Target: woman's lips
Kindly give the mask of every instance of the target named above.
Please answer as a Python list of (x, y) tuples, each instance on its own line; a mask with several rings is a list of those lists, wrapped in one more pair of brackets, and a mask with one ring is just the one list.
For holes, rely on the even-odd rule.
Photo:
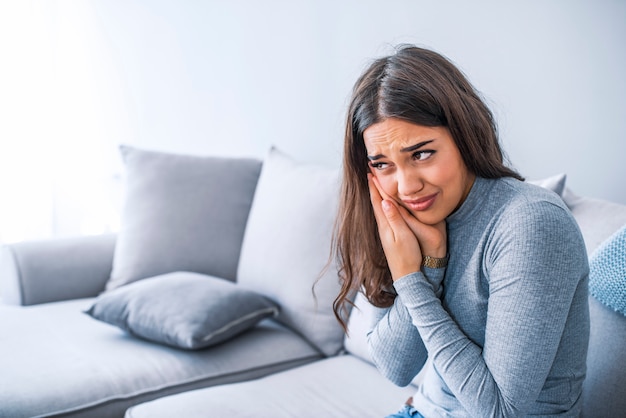
[(418, 199), (412, 200), (403, 200), (404, 205), (408, 208), (414, 211), (423, 211), (429, 209), (435, 202), (437, 195), (437, 193)]

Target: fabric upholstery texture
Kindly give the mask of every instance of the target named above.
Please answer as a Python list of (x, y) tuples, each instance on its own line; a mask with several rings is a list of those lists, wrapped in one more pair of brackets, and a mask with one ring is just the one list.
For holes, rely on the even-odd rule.
[(92, 297), (102, 292), (111, 274), (111, 267), (116, 239), (113, 233), (104, 235), (75, 237), (23, 242), (3, 245), (0, 251), (0, 295), (3, 303), (15, 305), (30, 305), (79, 298)]
[(251, 329), (221, 344), (202, 350), (183, 350), (135, 338), (117, 328), (91, 318), (81, 312), (93, 304), (94, 298), (24, 307), (0, 306), (0, 328), (3, 332), (0, 345), (0, 417), (20, 418), (39, 416), (90, 417), (121, 417), (128, 406), (163, 396), (203, 387), (252, 379), (320, 359), (320, 353), (292, 331), (270, 319), (265, 319)]
[[(252, 328), (217, 345), (201, 350), (183, 350), (133, 337), (119, 329), (80, 313), (92, 306), (96, 299), (83, 299), (26, 307), (0, 306), (0, 371), (0, 416), (20, 417), (43, 416), (89, 417), (122, 416), (128, 407), (127, 418), (170, 416), (235, 416), (310, 417), (383, 416), (396, 411), (406, 398), (414, 393), (415, 387), (398, 388), (384, 379), (368, 361), (366, 334), (375, 308), (359, 294), (349, 319), (350, 336), (343, 339), (348, 354), (318, 361), (323, 353), (340, 351), (343, 334), (332, 315), (331, 304), (337, 292), (336, 273), (327, 273), (316, 287), (317, 304), (312, 297), (311, 287), (328, 257), (331, 220), (335, 214), (337, 182), (331, 180), (332, 170), (296, 163), (278, 151), (271, 151), (267, 177), (278, 182), (259, 189), (259, 214), (251, 225), (247, 254), (236, 255), (249, 289), (271, 296), (272, 300), (287, 307), (279, 319), (305, 336), (310, 343), (274, 319), (265, 319)], [(148, 277), (201, 265), (198, 270), (222, 269), (230, 274), (200, 273), (234, 279), (237, 264), (219, 265), (219, 254), (207, 252), (230, 242), (226, 229), (214, 230), (207, 243), (197, 241), (196, 233), (203, 237), (210, 229), (198, 223), (217, 215), (159, 199), (168, 193), (150, 193), (170, 187), (173, 193), (192, 195), (192, 191), (177, 191), (189, 163), (199, 175), (189, 175), (201, 190), (225, 190), (207, 180), (207, 175), (230, 183), (229, 161), (237, 168), (240, 160), (216, 159), (221, 170), (209, 169), (211, 159), (160, 154), (130, 149), (129, 154), (146, 161), (129, 163), (141, 172), (128, 184), (146, 195), (144, 203), (136, 195), (127, 206), (122, 222), (122, 246), (116, 248), (118, 272), (143, 272), (136, 277)], [(115, 238), (111, 236), (91, 247), (85, 240), (31, 247), (29, 242), (9, 249), (9, 258), (18, 261), (12, 275), (27, 286), (23, 303), (42, 303), (50, 294), (57, 300), (100, 292), (109, 278)], [(626, 408), (626, 397), (620, 395), (626, 385), (623, 369), (615, 365), (626, 364), (626, 317), (590, 297), (591, 336), (583, 403), (585, 416), (619, 416)], [(565, 187), (562, 196), (581, 227), (589, 253), (626, 222), (626, 206), (576, 195)], [(164, 222), (175, 218), (174, 213), (186, 217), (201, 213), (183, 234), (177, 223), (158, 227), (147, 219)], [(171, 172), (172, 177), (142, 179), (148, 167)], [(242, 183), (250, 206), (258, 177)], [(177, 258), (187, 250), (196, 255), (175, 264), (167, 257)], [(195, 241), (194, 248), (178, 248), (188, 240)], [(258, 175), (261, 163), (250, 160)], [(188, 199), (213, 200), (201, 194)], [(239, 208), (245, 197), (241, 195), (233, 206)], [(551, 189), (559, 183), (545, 180)], [(150, 271), (154, 259), (159, 271)], [(128, 216), (129, 206), (138, 211)]]
[(130, 408), (127, 412), (125, 418), (161, 418), (177, 416), (189, 418), (200, 418), (237, 417), (310, 418), (383, 417), (397, 411), (407, 398), (415, 392), (415, 386), (399, 387), (381, 377), (376, 368), (351, 355), (340, 355), (253, 381), (188, 392), (176, 396), (163, 398)]
[(293, 328), (327, 355), (336, 354), (342, 347), (342, 330), (335, 318), (332, 309), (332, 303), (339, 290), (339, 285), (336, 267), (331, 264), (320, 277), (329, 259), (332, 231), (337, 209), (339, 186), (338, 170), (309, 164), (299, 164), (276, 149), (272, 149), (264, 162), (248, 221), (242, 247), (237, 280), (238, 284), (264, 294), (279, 304), (281, 311), (278, 320)]
[(587, 360), (587, 374), (583, 386), (583, 417), (623, 417), (626, 410), (626, 396), (624, 396), (626, 385), (626, 326), (626, 317), (601, 303), (591, 295), (589, 299), (590, 319), (590, 339)]
[(374, 364), (368, 348), (367, 339), (367, 334), (371, 329), (374, 316), (375, 307), (369, 302), (363, 294), (359, 292), (354, 299), (354, 306), (351, 311), (348, 321), (348, 333), (344, 338), (344, 345), (347, 352), (369, 363)]
[(150, 278), (126, 285), (100, 295), (86, 313), (94, 318), (116, 326), (136, 336), (152, 341), (184, 349), (200, 349), (223, 342), (249, 329), (263, 319), (278, 314), (278, 307), (263, 295), (240, 287), (233, 283), (222, 279), (189, 272), (176, 272)]
[(176, 271), (190, 271), (235, 280), (236, 272), (245, 226), (261, 166), (261, 161), (250, 159), (204, 157), (181, 155), (142, 150), (126, 146), (120, 147), (126, 169), (125, 188), (125, 199), (115, 251), (111, 278), (106, 286), (107, 290), (144, 278)]
[(621, 204), (591, 197), (577, 195), (573, 191), (566, 187), (562, 196), (564, 201), (571, 211), (575, 218), (583, 234), (588, 254), (591, 255), (597, 247), (626, 223), (626, 206)]
[(618, 395), (623, 393), (626, 386), (626, 370), (623, 366), (626, 362), (626, 225), (624, 225), (598, 246), (590, 257), (589, 295), (590, 322), (591, 321), (589, 350), (587, 357), (587, 375), (584, 383), (583, 400), (583, 416), (588, 417), (596, 416), (600, 417), (621, 416), (626, 410), (626, 397)]

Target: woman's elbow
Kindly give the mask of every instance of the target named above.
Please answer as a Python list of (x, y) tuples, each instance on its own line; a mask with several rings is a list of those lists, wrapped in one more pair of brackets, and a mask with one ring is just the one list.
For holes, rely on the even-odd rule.
[(405, 387), (409, 385), (417, 374), (407, 368), (406, 365), (395, 364), (391, 363), (378, 361), (378, 360), (375, 356), (371, 356), (374, 364), (380, 373), (388, 380), (397, 386), (401, 387)]
[(401, 373), (397, 370), (393, 371), (388, 370), (384, 371), (379, 368), (379, 371), (390, 381), (397, 386), (401, 387), (405, 387), (409, 385), (413, 380), (415, 376), (405, 373)]

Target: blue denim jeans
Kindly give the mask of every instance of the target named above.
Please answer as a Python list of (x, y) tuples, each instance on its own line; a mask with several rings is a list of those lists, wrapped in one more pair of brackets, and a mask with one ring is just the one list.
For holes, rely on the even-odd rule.
[(396, 413), (387, 416), (386, 418), (424, 418), (413, 406), (409, 405), (404, 405), (401, 409), (401, 410)]

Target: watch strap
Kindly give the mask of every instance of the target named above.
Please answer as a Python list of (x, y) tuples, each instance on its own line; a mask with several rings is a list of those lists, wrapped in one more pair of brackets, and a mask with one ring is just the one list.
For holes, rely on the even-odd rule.
[(422, 260), (422, 266), (435, 269), (447, 267), (449, 257), (447, 256), (443, 258), (437, 258), (429, 256), (424, 256)]

